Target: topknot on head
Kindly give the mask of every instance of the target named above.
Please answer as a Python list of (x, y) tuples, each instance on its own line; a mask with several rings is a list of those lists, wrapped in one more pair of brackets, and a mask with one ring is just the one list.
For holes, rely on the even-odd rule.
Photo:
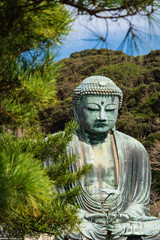
[(118, 88), (114, 82), (110, 79), (106, 77), (102, 76), (90, 76), (92, 77), (88, 77), (82, 81), (80, 85), (74, 90), (73, 97), (73, 104), (74, 104), (76, 108), (80, 105), (80, 100), (83, 95), (94, 95), (111, 96), (118, 96), (119, 98), (119, 109), (121, 106), (123, 98), (123, 94), (120, 88)]

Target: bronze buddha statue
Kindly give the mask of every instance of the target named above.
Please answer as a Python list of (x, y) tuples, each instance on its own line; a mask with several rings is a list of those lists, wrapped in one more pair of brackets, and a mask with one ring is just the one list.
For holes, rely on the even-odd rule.
[(121, 107), (123, 96), (122, 92), (111, 79), (101, 76), (94, 76), (84, 79), (82, 82), (74, 91), (73, 98), (73, 106), (74, 116), (80, 127), (74, 135), (68, 147), (67, 153), (71, 155), (76, 155), (76, 163), (72, 168), (72, 172), (81, 166), (88, 163), (93, 165), (91, 172), (85, 175), (79, 184), (81, 185), (82, 191), (81, 195), (77, 197), (77, 202), (80, 206), (79, 217), (83, 220), (79, 232), (73, 232), (69, 235), (69, 239), (76, 240), (81, 239), (100, 240), (115, 239), (119, 240), (132, 239), (139, 236), (139, 239), (148, 239), (160, 240), (160, 220), (150, 216), (150, 207), (149, 209), (150, 195), (151, 173), (148, 155), (142, 144), (135, 139), (127, 135), (115, 130), (115, 125), (117, 118), (119, 108)]

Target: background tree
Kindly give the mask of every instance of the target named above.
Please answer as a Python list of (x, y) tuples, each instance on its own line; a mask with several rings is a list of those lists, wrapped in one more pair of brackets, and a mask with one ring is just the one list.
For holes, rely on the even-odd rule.
[[(60, 133), (55, 136), (47, 136), (42, 130), (42, 123), (39, 118), (40, 113), (42, 114), (46, 108), (52, 107), (56, 104), (55, 87), (55, 83), (57, 67), (54, 63), (54, 56), (51, 52), (51, 47), (60, 42), (69, 31), (72, 20), (69, 13), (61, 4), (57, 2), (18, 0), (20, 1), (9, 1), (1, 1), (0, 6), (0, 51), (1, 55), (0, 64), (0, 121), (1, 125), (0, 130), (0, 161), (1, 165), (0, 178), (0, 223), (3, 227), (4, 237), (23, 237), (27, 234), (33, 235), (44, 232), (55, 235), (66, 232), (75, 227), (79, 222), (76, 214), (77, 210), (77, 205), (73, 206), (73, 197), (79, 194), (79, 188), (74, 188), (73, 191), (58, 193), (56, 189), (63, 188), (79, 179), (89, 168), (88, 166), (81, 169), (76, 175), (69, 172), (69, 165), (74, 163), (74, 158), (67, 157), (65, 153), (66, 148), (71, 138), (75, 125), (69, 124), (64, 133)], [(54, 162), (54, 166), (43, 167), (44, 161), (52, 157)], [(47, 141), (44, 140), (48, 137)]]
[(54, 85), (56, 76), (56, 69), (54, 66), (53, 55), (50, 54), (50, 47), (59, 42), (68, 32), (70, 28), (69, 25), (72, 21), (68, 12), (63, 6), (55, 1), (50, 3), (43, 1), (26, 1), (20, 0), (18, 1), (11, 0), (7, 1), (1, 1), (0, 6), (0, 14), (1, 18), (0, 25), (0, 51), (1, 55), (0, 66), (0, 70), (1, 112), (1, 124), (5, 125), (5, 123), (14, 125), (15, 127), (20, 126), (20, 121), (22, 125), (33, 123), (37, 117), (36, 113), (45, 108), (49, 104), (54, 104), (55, 100), (55, 89)]

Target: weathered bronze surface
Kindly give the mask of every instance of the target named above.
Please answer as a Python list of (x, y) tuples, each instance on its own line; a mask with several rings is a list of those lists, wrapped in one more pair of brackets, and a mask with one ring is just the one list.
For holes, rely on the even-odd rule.
[(80, 183), (82, 190), (81, 196), (77, 197), (77, 203), (80, 205), (79, 216), (82, 220), (82, 224), (79, 232), (72, 232), (68, 239), (80, 239), (107, 240), (112, 239), (123, 240), (130, 239), (160, 240), (160, 220), (150, 216), (149, 209), (150, 187), (150, 165), (148, 155), (142, 144), (135, 139), (127, 135), (115, 130), (115, 125), (117, 118), (118, 110), (121, 106), (123, 96), (121, 90), (114, 84), (112, 80), (102, 76), (94, 76), (86, 79), (75, 89), (73, 97), (73, 107), (75, 119), (79, 123), (80, 128), (74, 135), (67, 152), (71, 155), (75, 154), (77, 158), (76, 164), (72, 167), (72, 171), (76, 171), (76, 169), (85, 164), (90, 163), (93, 165), (92, 171), (84, 177)]

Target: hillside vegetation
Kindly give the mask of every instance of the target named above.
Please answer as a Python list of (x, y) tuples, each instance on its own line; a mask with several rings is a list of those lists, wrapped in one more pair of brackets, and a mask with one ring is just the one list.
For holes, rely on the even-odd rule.
[(150, 154), (152, 166), (155, 170), (153, 172), (153, 189), (160, 191), (160, 185), (157, 181), (157, 178), (160, 178), (159, 166), (160, 162), (160, 51), (151, 51), (148, 55), (135, 57), (127, 55), (120, 51), (115, 51), (104, 49), (98, 50), (94, 49), (75, 53), (68, 58), (62, 60), (57, 64), (60, 64), (59, 75), (57, 82), (57, 96), (58, 100), (55, 107), (47, 110), (48, 115), (47, 119), (42, 116), (44, 123), (44, 127), (47, 132), (54, 132), (64, 129), (64, 124), (73, 118), (72, 107), (72, 96), (74, 88), (85, 78), (94, 75), (102, 75), (111, 78), (121, 89), (124, 95), (124, 99), (122, 107), (120, 111), (116, 127), (120, 131), (132, 136), (139, 140), (146, 147)]

